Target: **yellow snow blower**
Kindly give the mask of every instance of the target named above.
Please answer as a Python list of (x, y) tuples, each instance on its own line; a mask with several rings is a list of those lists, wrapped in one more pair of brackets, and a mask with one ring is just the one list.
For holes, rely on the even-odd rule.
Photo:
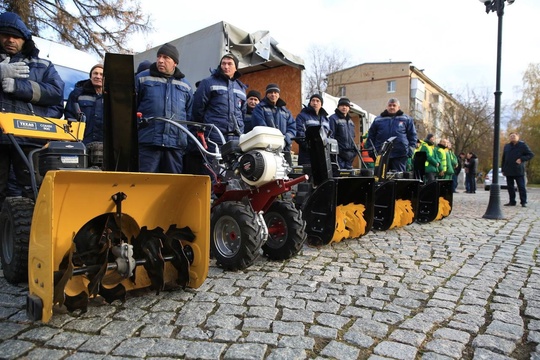
[[(1, 258), (4, 276), (8, 282), (15, 284), (28, 280), (27, 314), (30, 320), (48, 322), (56, 308), (86, 311), (89, 298), (100, 296), (109, 302), (125, 299), (126, 291), (147, 287), (159, 292), (166, 288), (199, 287), (207, 277), (209, 260), (210, 216), (210, 179), (206, 176), (169, 174), (139, 173), (133, 68), (133, 57), (128, 55), (107, 54), (105, 60), (105, 111), (104, 116), (103, 169), (87, 169), (87, 150), (80, 141), (84, 130), (84, 122), (10, 113), (0, 113), (0, 127), (25, 161), (30, 171), (34, 197), (5, 198), (0, 216)], [(25, 154), (17, 142), (17, 136), (41, 138), (50, 140), (46, 146)]]

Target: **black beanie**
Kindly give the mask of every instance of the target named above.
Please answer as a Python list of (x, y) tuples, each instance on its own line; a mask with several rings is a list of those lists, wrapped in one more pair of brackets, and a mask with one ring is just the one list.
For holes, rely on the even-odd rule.
[(247, 94), (246, 99), (249, 99), (251, 97), (256, 97), (259, 101), (261, 100), (261, 96), (260, 92), (259, 92), (255, 90), (250, 90)]
[(322, 106), (323, 102), (323, 99), (321, 95), (317, 94), (313, 94), (310, 98), (309, 101), (310, 103), (313, 98), (318, 98), (320, 101)]
[(157, 54), (160, 55), (160, 54), (165, 55), (169, 57), (177, 64), (179, 64), (179, 53), (176, 47), (168, 43), (166, 43), (158, 50)]
[(349, 99), (345, 97), (341, 98), (340, 98), (338, 102), (338, 106), (345, 105), (351, 107), (351, 104)]
[(280, 89), (278, 85), (274, 83), (271, 83), (266, 86), (266, 94), (267, 94), (271, 91), (276, 91), (274, 92), (280, 93)]
[(431, 143), (431, 139), (435, 136), (432, 134), (427, 134), (426, 139), (425, 137), (425, 141), (430, 141)]
[(236, 68), (238, 71), (239, 67), (239, 61), (236, 56), (235, 57), (232, 53), (228, 53), (224, 55), (223, 55), (221, 59), (220, 60), (220, 67), (221, 65), (221, 61), (225, 58), (229, 58), (233, 60)]

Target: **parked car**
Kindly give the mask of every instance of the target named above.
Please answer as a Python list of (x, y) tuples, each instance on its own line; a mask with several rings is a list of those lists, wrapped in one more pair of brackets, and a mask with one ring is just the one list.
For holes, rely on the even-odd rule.
[[(488, 191), (490, 190), (490, 186), (492, 182), (493, 173), (493, 169), (490, 169), (490, 170), (486, 175), (484, 179), (484, 188), (487, 192)], [(500, 167), (499, 170), (498, 181), (501, 188), (502, 189), (507, 189), (507, 184), (506, 177), (502, 174), (502, 170)], [(527, 186), (527, 176), (525, 176), (525, 183)], [(517, 191), (517, 187), (516, 185), (516, 189)]]

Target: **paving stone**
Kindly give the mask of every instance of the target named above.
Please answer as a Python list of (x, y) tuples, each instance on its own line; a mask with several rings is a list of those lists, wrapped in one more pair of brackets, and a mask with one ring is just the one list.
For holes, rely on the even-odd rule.
[(397, 329), (392, 332), (389, 339), (394, 340), (398, 342), (408, 344), (417, 347), (421, 345), (426, 338), (426, 334), (408, 330)]
[(32, 360), (40, 360), (44, 359), (51, 360), (58, 360), (63, 359), (68, 355), (68, 351), (64, 350), (49, 349), (43, 348), (38, 348), (40, 349), (35, 349), (31, 351), (25, 357), (25, 359)]
[(20, 358), (24, 354), (32, 349), (36, 346), (34, 343), (28, 341), (18, 340), (7, 340), (0, 343), (0, 354), (2, 354), (2, 358), (7, 359), (13, 359)]
[(512, 360), (513, 358), (503, 355), (496, 353), (492, 351), (481, 348), (477, 348), (479, 349), (475, 349), (474, 353), (473, 360)]
[(410, 359), (413, 360), (415, 359), (417, 351), (416, 347), (408, 345), (390, 341), (383, 341), (377, 345), (374, 350), (374, 353), (378, 355), (385, 356), (397, 359), (406, 360)]
[(338, 329), (342, 329), (346, 324), (350, 322), (350, 318), (348, 317), (331, 314), (327, 313), (324, 313), (317, 316), (316, 320), (318, 324)]
[(184, 340), (165, 338), (156, 339), (154, 345), (147, 352), (147, 356), (161, 357), (165, 357), (180, 358), (184, 356), (188, 347), (192, 344), (190, 341)]
[(298, 336), (280, 336), (278, 346), (280, 347), (296, 349), (301, 349), (312, 350), (315, 345), (315, 341), (312, 337)]
[(307, 358), (306, 351), (302, 349), (282, 348), (272, 349), (266, 360), (281, 360), (285, 359), (292, 360), (302, 360)]
[(449, 328), (441, 328), (437, 330), (436, 330), (433, 335), (434, 338), (450, 340), (463, 344), (469, 343), (468, 342), (470, 338), (470, 334), (464, 331), (461, 331)]
[(249, 334), (246, 338), (245, 341), (249, 343), (258, 343), (270, 345), (275, 346), (277, 346), (278, 342), (279, 335), (274, 333), (268, 333), (252, 331)]
[[(117, 346), (127, 339), (123, 336), (92, 336), (82, 345), (80, 346), (78, 350), (83, 351), (102, 354), (109, 354)], [(121, 354), (124, 355), (129, 355), (127, 354)]]
[(333, 340), (327, 345), (323, 349), (320, 354), (323, 356), (326, 356), (334, 358), (353, 359), (358, 358), (359, 350), (349, 345)]
[(281, 318), (282, 321), (294, 321), (308, 323), (312, 323), (314, 320), (315, 314), (314, 312), (310, 310), (296, 309), (293, 310), (289, 309), (283, 309), (282, 315)]
[(516, 341), (520, 340), (523, 336), (524, 332), (523, 326), (512, 324), (506, 323), (500, 320), (496, 320), (490, 323), (485, 332), (487, 334), (505, 338), (506, 339)]
[(316, 325), (312, 325), (309, 329), (308, 333), (310, 336), (324, 338), (329, 339), (333, 339), (337, 338), (338, 332), (338, 330), (334, 328), (327, 327)]
[(67, 331), (59, 333), (45, 343), (46, 347), (47, 346), (63, 349), (68, 349), (72, 350), (77, 349), (92, 337), (88, 334), (84, 334), (76, 332), (65, 332)]
[(516, 347), (514, 342), (498, 337), (491, 335), (479, 335), (473, 340), (472, 345), (476, 352), (476, 348), (484, 348), (488, 350), (494, 351), (508, 355), (512, 353)]
[(297, 322), (292, 322), (274, 321), (272, 325), (272, 331), (279, 334), (286, 335), (296, 336), (300, 336), (304, 335), (305, 328), (303, 323)]
[(185, 357), (189, 359), (199, 359), (208, 360), (217, 359), (221, 357), (224, 352), (226, 348), (226, 344), (221, 343), (199, 342), (191, 342), (185, 351)]
[(267, 349), (267, 345), (259, 344), (232, 344), (226, 351), (224, 355), (224, 359), (251, 359), (255, 360), (264, 359), (264, 355)]

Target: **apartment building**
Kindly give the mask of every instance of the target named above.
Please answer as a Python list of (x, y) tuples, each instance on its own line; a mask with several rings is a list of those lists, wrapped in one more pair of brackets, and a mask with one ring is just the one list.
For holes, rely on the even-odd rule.
[(327, 87), (326, 92), (335, 97), (347, 96), (351, 101), (361, 105), (368, 112), (377, 115), (384, 111), (388, 99), (393, 97), (400, 100), (402, 110), (414, 119), (419, 136), (422, 137), (429, 133), (441, 134), (443, 125), (441, 119), (446, 107), (458, 105), (457, 101), (446, 91), (425, 75), (424, 71), (413, 66), (411, 62), (386, 62), (382, 63), (365, 63), (335, 72), (327, 75)]

